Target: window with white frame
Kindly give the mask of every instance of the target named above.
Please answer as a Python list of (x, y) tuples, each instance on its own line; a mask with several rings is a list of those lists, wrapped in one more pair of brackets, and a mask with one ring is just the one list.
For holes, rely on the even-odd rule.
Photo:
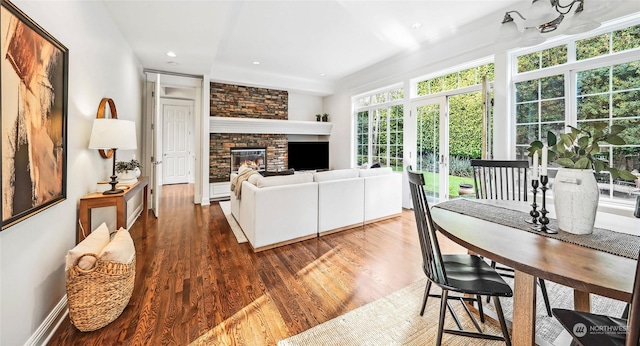
[[(545, 141), (548, 130), (557, 133), (565, 132), (565, 124), (584, 129), (593, 128), (594, 123), (604, 122), (610, 125), (618, 124), (627, 127), (622, 136), (628, 144), (620, 146), (601, 145), (600, 158), (608, 160), (610, 166), (637, 172), (640, 167), (640, 60), (640, 24), (576, 40), (571, 40), (547, 49), (518, 55), (514, 54), (515, 70), (513, 74), (515, 94), (515, 111), (516, 155), (518, 159), (526, 159), (526, 149), (533, 140)], [(607, 173), (596, 175), (602, 195), (612, 200), (631, 202), (640, 192), (640, 183), (612, 179)]]
[(354, 101), (355, 109), (355, 165), (360, 166), (365, 164), (369, 166), (377, 161), (382, 166), (388, 166), (398, 171), (402, 171), (403, 143), (403, 107), (404, 89), (396, 87), (366, 95), (356, 97)]

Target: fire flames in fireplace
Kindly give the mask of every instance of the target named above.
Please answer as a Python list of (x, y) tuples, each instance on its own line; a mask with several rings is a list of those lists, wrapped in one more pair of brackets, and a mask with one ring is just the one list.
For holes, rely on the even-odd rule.
[(237, 172), (239, 167), (245, 165), (259, 171), (263, 171), (266, 170), (266, 148), (235, 148), (231, 150), (231, 172), (233, 173)]

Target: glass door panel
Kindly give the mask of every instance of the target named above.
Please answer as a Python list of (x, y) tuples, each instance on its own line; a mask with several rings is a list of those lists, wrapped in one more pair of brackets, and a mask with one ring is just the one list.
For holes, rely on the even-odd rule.
[(482, 91), (474, 92), (456, 95), (448, 97), (449, 142), (448, 173), (449, 188), (448, 192), (449, 198), (452, 199), (462, 196), (469, 198), (473, 198), (475, 194), (469, 194), (473, 185), (473, 173), (470, 163), (470, 159), (477, 159), (481, 158), (482, 152), (482, 143), (483, 139), (482, 128), (483, 124), (482, 119), (483, 105)]
[(440, 173), (446, 165), (444, 161), (446, 145), (441, 139), (443, 138), (442, 128), (445, 106), (443, 98), (440, 102), (415, 105), (414, 110), (416, 117), (416, 166), (415, 170), (423, 173), (425, 178), (425, 191), (430, 202), (436, 203), (442, 200), (446, 200), (447, 188), (447, 182)]

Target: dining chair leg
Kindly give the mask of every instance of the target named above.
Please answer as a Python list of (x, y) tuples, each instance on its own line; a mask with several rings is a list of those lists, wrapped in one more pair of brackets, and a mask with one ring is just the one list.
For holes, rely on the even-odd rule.
[[(496, 262), (492, 260), (490, 266), (491, 264), (491, 266), (494, 270), (496, 267)], [(487, 296), (487, 303), (489, 303), (491, 299), (491, 296)]]
[(482, 299), (480, 295), (476, 295), (476, 301), (478, 305), (478, 312), (480, 317), (480, 321), (483, 323), (485, 323), (485, 319), (483, 309)]
[(424, 296), (422, 306), (420, 312), (420, 316), (423, 316), (426, 308), (427, 300), (429, 296), (430, 289), (432, 282), (428, 280), (427, 279), (427, 284), (426, 284)]
[(499, 297), (494, 297), (494, 304), (496, 309), (496, 313), (498, 316), (504, 339), (507, 346), (511, 346), (511, 341), (509, 333), (507, 327)]
[(439, 322), (437, 339), (436, 346), (440, 346), (441, 345), (444, 328), (444, 321), (448, 303), (448, 290), (443, 289), (441, 299), (441, 305), (440, 309)]
[(548, 317), (552, 317), (552, 313), (550, 305), (546, 287), (545, 282), (543, 279), (538, 278), (538, 282), (540, 285), (543, 298), (547, 312)]

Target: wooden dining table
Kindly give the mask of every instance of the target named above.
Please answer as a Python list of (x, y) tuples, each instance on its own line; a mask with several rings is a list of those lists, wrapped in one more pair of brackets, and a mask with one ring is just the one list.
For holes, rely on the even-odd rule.
[[(536, 293), (536, 277), (573, 288), (574, 292), (574, 309), (582, 311), (590, 311), (590, 293), (624, 301), (630, 301), (636, 264), (636, 260), (606, 252), (548, 237), (535, 232), (530, 232), (436, 207), (431, 208), (431, 214), (436, 228), (445, 236), (472, 252), (513, 268), (514, 272), (514, 292), (512, 330), (512, 341), (515, 346), (535, 345)], [(640, 219), (598, 212), (596, 219), (596, 227), (638, 235), (640, 229)], [(485, 200), (473, 203), (487, 203), (527, 212), (532, 208), (525, 202)]]

